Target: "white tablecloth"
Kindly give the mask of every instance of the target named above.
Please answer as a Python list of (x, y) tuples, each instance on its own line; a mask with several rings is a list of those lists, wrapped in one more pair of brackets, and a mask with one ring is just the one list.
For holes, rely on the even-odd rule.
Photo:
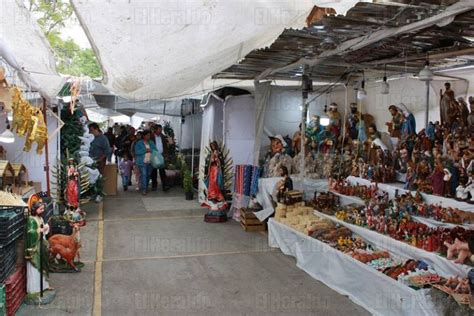
[[(432, 204), (440, 204), (444, 207), (451, 207), (460, 209), (465, 211), (474, 212), (474, 204), (470, 204), (465, 202), (458, 201), (454, 199), (437, 196), (429, 194), (422, 193), (422, 196), (427, 203)], [(388, 184), (384, 183), (378, 183), (378, 188), (388, 193), (392, 199), (395, 195), (397, 189), (400, 194), (408, 191), (403, 189), (401, 184), (397, 183)], [(373, 184), (371, 181), (361, 178), (352, 176), (347, 177), (347, 179), (350, 183), (354, 185), (356, 184), (367, 185), (367, 186)]]
[(412, 258), (418, 260), (422, 260), (433, 266), (440, 276), (448, 277), (456, 275), (465, 277), (471, 268), (466, 265), (456, 264), (452, 261), (438, 255), (438, 254), (420, 249), (377, 232), (355, 225), (347, 223), (333, 216), (327, 215), (318, 211), (314, 211), (316, 215), (332, 220), (332, 221), (348, 228), (353, 232), (371, 243), (378, 248), (386, 250), (395, 255), (406, 258)]
[(270, 218), (268, 222), (269, 238), (269, 247), (280, 248), (284, 254), (296, 257), (297, 266), (316, 279), (343, 295), (347, 295), (351, 300), (363, 307), (373, 314), (386, 316), (395, 315), (412, 315), (416, 316), (427, 315), (441, 315), (430, 298), (427, 294), (429, 290), (422, 290), (416, 291), (394, 280), (372, 268), (350, 257), (322, 242), (299, 232)]

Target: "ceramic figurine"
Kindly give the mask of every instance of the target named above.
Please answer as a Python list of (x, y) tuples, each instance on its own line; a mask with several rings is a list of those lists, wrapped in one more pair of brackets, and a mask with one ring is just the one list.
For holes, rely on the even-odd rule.
[(330, 130), (334, 136), (336, 140), (339, 138), (341, 129), (341, 116), (337, 108), (338, 107), (336, 103), (331, 103), (329, 107), (329, 111), (327, 112), (330, 122), (328, 126), (329, 126)]
[(284, 203), (285, 195), (288, 192), (293, 190), (293, 182), (291, 178), (289, 176), (288, 170), (285, 166), (281, 166), (280, 169), (280, 176), (284, 178), (278, 182), (276, 190), (277, 192), (277, 202), (282, 203)]
[(49, 289), (48, 276), (49, 269), (48, 268), (48, 242), (45, 237), (49, 232), (49, 225), (43, 222), (42, 214), (43, 214), (45, 206), (40, 198), (35, 195), (30, 198), (29, 204), (30, 212), (27, 222), (25, 241), (25, 258), (27, 262), (27, 292), (31, 295), (39, 295), (40, 291), (41, 276), (40, 269), (42, 269), (43, 283), (43, 290)]
[(389, 110), (392, 116), (392, 118), (391, 122), (387, 122), (386, 124), (388, 127), (389, 132), (391, 137), (400, 138), (401, 138), (401, 131), (402, 125), (404, 118), (402, 113), (399, 108), (394, 105), (390, 105), (392, 106), (389, 106)]
[(227, 184), (226, 177), (226, 170), (231, 163), (225, 156), (219, 145), (216, 141), (212, 141), (209, 146), (204, 175), (205, 193), (205, 200), (202, 205), (210, 210), (205, 216), (205, 222), (223, 222), (227, 221), (227, 213), (228, 205), (225, 196), (227, 190), (226, 185)]

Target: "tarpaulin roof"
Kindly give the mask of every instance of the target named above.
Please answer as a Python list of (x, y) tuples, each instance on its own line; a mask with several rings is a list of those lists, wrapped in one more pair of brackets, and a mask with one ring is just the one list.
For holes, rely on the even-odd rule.
[(0, 55), (11, 67), (17, 71), (17, 75), (25, 84), (33, 89), (38, 91), (45, 97), (50, 98), (55, 97), (65, 82), (65, 78), (58, 75), (56, 71), (54, 58), (50, 46), (39, 27), (35, 19), (31, 17), (30, 13), (21, 0), (0, 0)]
[(193, 91), (201, 91), (207, 88), (200, 83), (207, 78), (237, 62), (254, 49), (267, 46), (287, 27), (303, 27), (306, 19), (313, 6), (333, 7), (339, 13), (343, 14), (358, 1), (354, 0), (301, 0), (297, 1), (263, 0), (258, 1), (252, 0), (166, 0), (160, 1), (138, 0), (117, 0), (113, 1), (99, 0), (72, 0), (75, 11), (97, 55), (103, 69), (105, 85), (113, 92), (121, 96), (138, 100), (183, 98)]

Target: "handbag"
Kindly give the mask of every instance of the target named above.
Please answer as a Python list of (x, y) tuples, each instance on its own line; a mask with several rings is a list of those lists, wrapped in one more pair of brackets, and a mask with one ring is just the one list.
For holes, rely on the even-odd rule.
[(165, 167), (165, 161), (163, 155), (159, 152), (155, 150), (153, 150), (151, 156), (151, 164), (153, 168), (155, 168), (159, 169)]

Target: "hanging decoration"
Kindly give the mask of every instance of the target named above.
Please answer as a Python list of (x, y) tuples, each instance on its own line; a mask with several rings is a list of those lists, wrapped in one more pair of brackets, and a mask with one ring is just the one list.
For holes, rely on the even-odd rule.
[(71, 97), (71, 101), (69, 105), (71, 115), (74, 114), (76, 107), (76, 102), (80, 93), (81, 87), (80, 80), (75, 80), (71, 85), (70, 89)]
[(24, 98), (21, 91), (17, 86), (12, 89), (13, 97), (13, 104), (12, 106), (13, 112), (12, 131), (16, 132), (21, 137), (26, 137), (26, 141), (23, 149), (26, 153), (30, 151), (33, 143), (37, 142), (37, 154), (42, 154), (44, 146), (48, 140), (48, 130), (41, 109), (33, 106)]
[(4, 106), (3, 107), (3, 110), (7, 112), (11, 112), (12, 110), (12, 95), (7, 81), (6, 80), (6, 73), (5, 68), (4, 68), (0, 66), (0, 105)]

